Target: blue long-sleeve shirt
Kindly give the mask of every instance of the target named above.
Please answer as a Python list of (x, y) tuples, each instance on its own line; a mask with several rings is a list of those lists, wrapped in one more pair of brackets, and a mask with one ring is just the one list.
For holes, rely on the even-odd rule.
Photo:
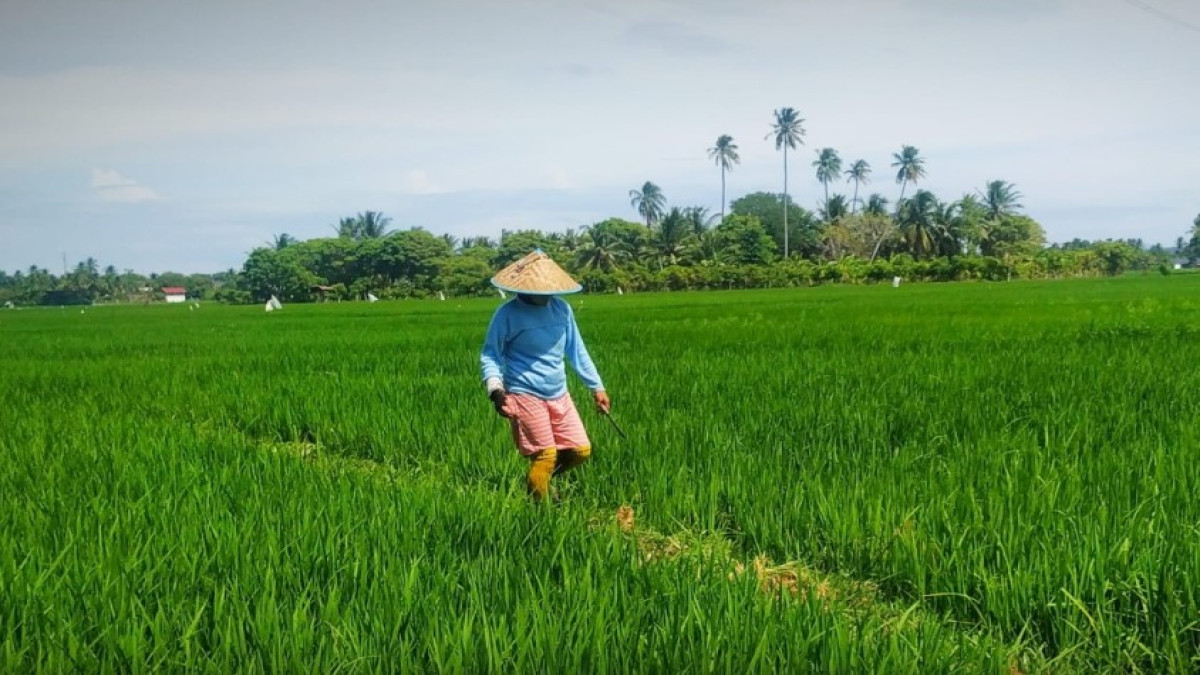
[(604, 386), (581, 337), (570, 305), (559, 297), (552, 297), (545, 306), (532, 305), (515, 298), (500, 306), (494, 314), (488, 329), (481, 355), (482, 376), (485, 382), (501, 381), (507, 392), (533, 395), (546, 400), (558, 398), (567, 393), (566, 374), (563, 360), (569, 361), (588, 388), (594, 391), (603, 390)]

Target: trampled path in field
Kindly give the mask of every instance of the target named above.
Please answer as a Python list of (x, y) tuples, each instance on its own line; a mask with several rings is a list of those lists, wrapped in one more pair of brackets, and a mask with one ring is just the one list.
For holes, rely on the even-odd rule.
[[(734, 543), (725, 534), (682, 530), (668, 534), (639, 523), (631, 506), (621, 505), (612, 512), (597, 512), (588, 519), (597, 536), (623, 537), (635, 544), (642, 565), (694, 563), (698, 575), (723, 575), (732, 583), (747, 574), (756, 579), (759, 592), (783, 602), (814, 602), (825, 611), (852, 617), (870, 616), (878, 620), (877, 630), (899, 632), (927, 623), (961, 633), (970, 641), (993, 650), (1008, 651), (1012, 656), (1008, 673), (1013, 674), (1055, 667), (1054, 660), (1048, 661), (1029, 645), (1004, 643), (972, 626), (937, 616), (916, 603), (907, 606), (884, 598), (875, 583), (840, 575), (828, 574), (797, 561), (776, 564), (766, 554), (739, 555)], [(430, 473), (402, 469), (373, 460), (347, 457), (311, 441), (282, 441), (256, 440), (263, 452), (279, 456), (284, 461), (299, 461), (314, 470), (350, 474), (401, 489), (413, 481), (434, 482), (448, 488), (446, 479)], [(968, 655), (964, 655), (963, 666), (970, 670), (973, 665)], [(473, 485), (462, 489), (481, 489)], [(557, 508), (551, 504), (541, 508)]]

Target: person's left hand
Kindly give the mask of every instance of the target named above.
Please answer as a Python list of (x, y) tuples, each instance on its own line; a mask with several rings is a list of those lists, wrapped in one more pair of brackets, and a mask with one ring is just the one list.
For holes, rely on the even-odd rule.
[(506, 409), (507, 396), (503, 389), (498, 389), (491, 392), (489, 396), (498, 415), (502, 417), (511, 419), (513, 415)]
[(611, 409), (611, 402), (606, 392), (602, 390), (594, 392), (594, 399), (597, 410), (603, 414), (608, 414)]

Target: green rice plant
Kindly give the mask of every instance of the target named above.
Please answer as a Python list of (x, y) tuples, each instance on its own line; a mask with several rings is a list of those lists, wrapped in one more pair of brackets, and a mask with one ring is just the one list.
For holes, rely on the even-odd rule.
[[(1200, 522), (1195, 358), (1200, 354), (1196, 277), (1122, 279), (572, 298), (580, 325), (630, 438), (622, 440), (585, 409), (595, 448), (592, 463), (559, 482), (563, 503), (538, 509), (522, 493), (523, 462), (482, 394), (476, 357), (494, 300), (292, 305), (270, 315), (253, 308), (112, 307), (77, 313), (54, 309), (0, 313), (0, 577), (0, 670), (165, 670), (723, 672), (731, 671), (1014, 672), (1088, 670), (1189, 671), (1200, 665)], [(609, 524), (622, 504), (638, 515), (633, 531)]]

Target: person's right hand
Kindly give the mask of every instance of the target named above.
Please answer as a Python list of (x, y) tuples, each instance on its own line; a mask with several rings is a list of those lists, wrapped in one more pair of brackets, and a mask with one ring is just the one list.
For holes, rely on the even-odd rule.
[(610, 413), (611, 409), (611, 402), (607, 394), (604, 390), (597, 390), (593, 395), (595, 404), (598, 412), (606, 415)]
[(489, 396), (498, 415), (507, 419), (511, 416), (505, 408), (507, 398), (506, 394), (503, 390), (497, 389), (492, 392)]

